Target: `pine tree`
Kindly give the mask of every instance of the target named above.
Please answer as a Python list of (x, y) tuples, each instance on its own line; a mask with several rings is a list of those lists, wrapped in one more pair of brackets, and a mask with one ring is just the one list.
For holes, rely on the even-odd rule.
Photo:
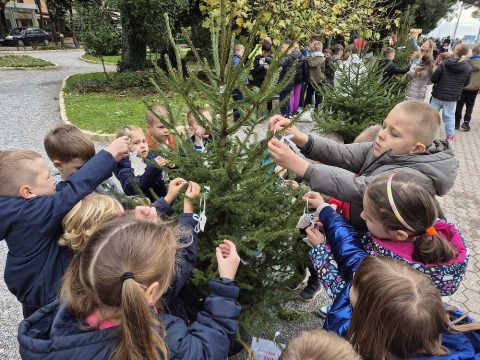
[[(242, 260), (236, 279), (241, 289), (239, 301), (242, 305), (242, 324), (251, 329), (260, 324), (259, 318), (266, 320), (274, 314), (273, 305), (285, 302), (284, 284), (292, 276), (301, 257), (305, 257), (308, 249), (304, 243), (298, 241), (298, 231), (295, 227), (303, 205), (301, 200), (302, 190), (283, 187), (280, 180), (272, 171), (274, 164), (265, 160), (268, 156), (266, 149), (267, 143), (274, 135), (269, 132), (266, 139), (259, 139), (255, 132), (256, 126), (267, 119), (266, 105), (294, 76), (294, 66), (283, 80), (278, 83), (279, 70), (278, 61), (272, 63), (262, 87), (258, 89), (251, 89), (243, 83), (252, 65), (246, 62), (255, 40), (256, 27), (253, 29), (240, 64), (235, 69), (232, 65), (235, 36), (227, 22), (225, 7), (222, 1), (220, 22), (211, 28), (213, 62), (209, 63), (207, 59), (201, 59), (186, 33), (183, 34), (191, 46), (196, 59), (196, 66), (187, 68), (188, 74), (185, 78), (182, 66), (173, 69), (167, 58), (168, 71), (158, 70), (165, 88), (156, 87), (171, 116), (167, 125), (178, 138), (174, 150), (161, 150), (163, 155), (171, 159), (177, 168), (167, 170), (170, 178), (179, 176), (197, 182), (210, 190), (206, 195), (206, 226), (201, 238), (193, 280), (206, 293), (208, 280), (218, 276), (216, 267), (215, 248), (224, 238), (235, 242)], [(179, 120), (168, 106), (166, 91), (179, 94), (200, 125), (213, 137), (213, 141), (207, 144), (204, 152), (195, 151), (190, 138), (177, 133)], [(202, 98), (202, 104), (208, 103), (214, 122), (207, 121), (198, 109), (198, 97)], [(235, 102), (232, 98), (232, 92), (236, 87), (242, 91), (245, 100)], [(179, 50), (169, 30), (170, 41), (176, 52), (177, 64), (181, 64)], [(233, 108), (240, 113), (240, 119), (236, 122), (232, 121)], [(281, 104), (277, 104), (272, 111), (277, 112)]]
[(354, 64), (349, 67), (340, 65), (336, 70), (335, 78), (337, 82), (335, 86), (323, 85), (317, 87), (323, 97), (322, 108), (313, 114), (317, 130), (322, 133), (336, 132), (342, 136), (346, 143), (352, 142), (359, 133), (371, 125), (381, 123), (392, 108), (399, 102), (403, 100), (405, 89), (405, 82), (397, 79), (385, 80), (383, 70), (376, 60), (372, 60), (368, 63)]

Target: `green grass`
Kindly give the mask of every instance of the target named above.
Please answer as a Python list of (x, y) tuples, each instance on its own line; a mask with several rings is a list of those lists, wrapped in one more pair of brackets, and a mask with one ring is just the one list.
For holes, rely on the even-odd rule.
[(72, 91), (77, 83), (83, 80), (92, 79), (104, 79), (106, 75), (102, 72), (94, 72), (96, 73), (75, 74), (69, 77), (66, 84), (65, 91), (68, 92)]
[[(121, 60), (121, 55), (111, 55), (109, 56), (104, 56), (103, 58), (105, 63), (108, 64), (117, 64), (117, 62)], [(81, 57), (86, 60), (97, 62), (99, 62), (100, 64), (101, 60), (100, 57), (94, 56), (96, 55), (87, 54), (83, 54)]]
[(25, 55), (0, 55), (0, 67), (10, 67), (31, 68), (40, 67), (55, 66), (55, 64), (51, 62), (37, 58)]

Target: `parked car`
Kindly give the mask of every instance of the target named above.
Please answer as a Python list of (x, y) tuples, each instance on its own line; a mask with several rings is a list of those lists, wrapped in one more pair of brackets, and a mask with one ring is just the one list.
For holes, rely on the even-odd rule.
[(34, 44), (43, 44), (48, 45), (52, 40), (52, 36), (47, 32), (39, 28), (28, 28), (24, 29), (16, 28), (11, 31), (9, 35), (4, 38), (3, 43), (4, 46), (24, 46)]

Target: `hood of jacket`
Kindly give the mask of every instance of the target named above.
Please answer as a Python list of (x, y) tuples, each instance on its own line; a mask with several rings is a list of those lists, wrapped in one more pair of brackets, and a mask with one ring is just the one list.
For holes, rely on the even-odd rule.
[(351, 54), (346, 61), (347, 64), (361, 64), (362, 62), (358, 54)]
[(473, 57), (469, 59), (468, 62), (472, 68), (472, 70), (476, 72), (476, 71), (480, 71), (480, 57), (477, 57), (473, 58)]
[(447, 59), (444, 63), (446, 68), (450, 71), (454, 73), (460, 73), (468, 70), (469, 66), (468, 62), (462, 61), (456, 58), (449, 58), (451, 59)]
[(310, 57), (307, 59), (309, 67), (315, 67), (319, 66), (322, 62), (325, 62), (325, 58), (322, 56), (317, 56), (313, 57)]
[(375, 159), (373, 155), (373, 150), (370, 152), (364, 165), (360, 172), (361, 175), (374, 175), (382, 172), (394, 170), (400, 168), (405, 168), (417, 171), (432, 180), (437, 195), (444, 195), (450, 190), (455, 181), (459, 164), (454, 152), (445, 142), (435, 141), (424, 154), (411, 154), (397, 155), (391, 150), (387, 151)]

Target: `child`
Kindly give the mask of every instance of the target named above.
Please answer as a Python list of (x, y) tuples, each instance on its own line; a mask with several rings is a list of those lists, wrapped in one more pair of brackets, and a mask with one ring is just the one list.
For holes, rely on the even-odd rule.
[(311, 57), (307, 57), (308, 67), (308, 71), (309, 75), (308, 84), (306, 92), (305, 105), (314, 104), (318, 108), (322, 101), (322, 97), (320, 93), (316, 90), (314, 86), (320, 86), (325, 80), (325, 58), (323, 52), (323, 46), (322, 42), (318, 41), (314, 45), (314, 51)]
[[(457, 289), (464, 276), (469, 256), (465, 241), (456, 227), (439, 218), (438, 204), (432, 194), (428, 190), (428, 186), (423, 179), (411, 174), (400, 172), (378, 178), (368, 185), (364, 196), (362, 217), (366, 222), (368, 231), (361, 240), (362, 245), (369, 255), (381, 255), (404, 261), (413, 268), (429, 276), (443, 296), (452, 295)], [(333, 260), (328, 254), (329, 250), (322, 245), (311, 252), (312, 260), (317, 270), (321, 271), (323, 282), (332, 282), (331, 288), (343, 288), (341, 282), (335, 281), (332, 277), (335, 271), (330, 271), (336, 264), (328, 262)], [(311, 192), (307, 195), (310, 207), (320, 207), (324, 202), (320, 194)], [(330, 296), (335, 298), (335, 290)]]
[(329, 85), (334, 85), (335, 71), (337, 67), (341, 65), (342, 61), (341, 59), (343, 55), (343, 46), (340, 44), (334, 44), (331, 49), (332, 54), (329, 58), (325, 50), (325, 79), (326, 83), (331, 84)]
[(457, 101), (461, 99), (462, 89), (470, 82), (472, 69), (469, 63), (464, 61), (460, 61), (460, 58), (468, 53), (469, 49), (464, 43), (456, 46), (453, 53), (453, 57), (440, 64), (433, 74), (431, 80), (434, 85), (432, 92), (431, 105), (437, 111), (442, 110), (442, 117), (444, 122), (447, 139), (450, 143), (454, 140), (455, 124), (455, 113)]
[(251, 70), (252, 80), (253, 85), (259, 88), (261, 87), (263, 83), (267, 73), (268, 68), (272, 62), (271, 49), (271, 43), (264, 42), (261, 49), (262, 53), (256, 56), (253, 63), (253, 69)]
[(466, 105), (466, 109), (464, 117), (464, 121), (461, 127), (463, 130), (468, 131), (470, 130), (470, 124), (471, 117), (475, 103), (476, 97), (480, 88), (480, 45), (476, 45), (472, 50), (472, 56), (467, 60), (470, 65), (472, 69), (472, 76), (470, 81), (467, 86), (463, 89), (460, 100), (458, 100), (456, 105), (455, 122), (455, 126), (457, 129), (460, 125), (464, 105)]
[(354, 140), (353, 143), (357, 143), (374, 142), (376, 139), (379, 132), (382, 128), (382, 125), (372, 125), (362, 131)]
[(345, 48), (343, 58), (346, 59), (339, 64), (340, 71), (335, 71), (334, 86), (341, 87), (343, 82), (347, 80), (352, 82), (355, 78), (357, 82), (361, 80), (361, 76), (364, 72), (366, 68), (362, 60), (359, 55), (359, 50), (354, 44), (350, 44)]
[(406, 67), (400, 67), (393, 62), (395, 55), (395, 49), (391, 48), (392, 47), (388, 47), (383, 51), (384, 58), (380, 61), (380, 65), (384, 71), (384, 80), (388, 80), (392, 79), (395, 75), (402, 75), (408, 72), (410, 68), (410, 64)]
[[(194, 144), (195, 149), (199, 151), (205, 151), (205, 143), (211, 142), (212, 138), (211, 134), (208, 134), (204, 128), (198, 124), (197, 120), (193, 111), (189, 111), (187, 115), (188, 128), (188, 132), (190, 137)], [(203, 121), (207, 121), (211, 123), (213, 119), (208, 109), (204, 108), (198, 109), (199, 114), (203, 116)]]
[(417, 40), (418, 36), (422, 33), (422, 29), (412, 29), (410, 30), (412, 45), (413, 45), (414, 53), (412, 54), (412, 58), (411, 63), (414, 65), (418, 65), (420, 62), (423, 55), (429, 55), (429, 57), (433, 59), (434, 43), (431, 39), (427, 39), (421, 46), (418, 45)]
[(294, 80), (294, 84), (292, 94), (290, 97), (290, 111), (292, 116), (298, 115), (298, 110), (300, 105), (301, 89), (303, 82), (307, 80), (308, 74), (308, 67), (306, 61), (307, 59), (300, 51), (299, 43), (295, 42), (292, 49), (291, 56), (296, 63), (296, 70)]
[(452, 56), (452, 54), (448, 52), (444, 52), (446, 53), (441, 53), (437, 58), (437, 65), (439, 65), (441, 64), (448, 59), (450, 59)]
[[(294, 64), (294, 60), (290, 53), (290, 48), (292, 45), (292, 41), (288, 39), (281, 44), (281, 52), (284, 56), (280, 59), (279, 64), (281, 70), (278, 81), (281, 82), (285, 77), (288, 73), (290, 68)], [(291, 116), (289, 97), (294, 85), (294, 80), (293, 80), (287, 84), (284, 89), (280, 91), (279, 98), (280, 102), (284, 102), (280, 110), (282, 115), (288, 118)]]
[(137, 173), (132, 166), (132, 161), (131, 156), (126, 157), (119, 162), (115, 171), (115, 175), (120, 182), (124, 192), (127, 195), (140, 195), (139, 190), (151, 201), (155, 201), (157, 197), (162, 197), (166, 195), (167, 191), (161, 167), (165, 167), (169, 165), (169, 161), (159, 156), (156, 157), (149, 149), (145, 135), (141, 128), (132, 125), (128, 125), (121, 128), (117, 133), (117, 137), (129, 136), (130, 141), (129, 150), (133, 157), (138, 157), (148, 161), (143, 173)]
[(420, 64), (416, 65), (412, 65), (408, 74), (408, 78), (411, 79), (406, 92), (405, 100), (417, 100), (424, 101), (426, 95), (427, 89), (431, 79), (434, 69), (434, 63), (432, 58), (431, 58), (426, 54), (422, 56)]
[(58, 247), (57, 242), (61, 234), (61, 222), (65, 214), (80, 200), (95, 189), (99, 184), (110, 176), (116, 166), (116, 162), (128, 154), (128, 138), (123, 137), (115, 140), (104, 150), (102, 150), (65, 181), (60, 183), (55, 187), (54, 180), (49, 171), (47, 164), (39, 154), (28, 150), (6, 151), (0, 153), (0, 207), (2, 211), (0, 218), (0, 238), (7, 240), (8, 252), (4, 278), (8, 288), (22, 304), (24, 317), (27, 317), (38, 309), (54, 300), (58, 289), (58, 284), (72, 256), (70, 251)]
[[(79, 129), (73, 125), (65, 124), (54, 127), (44, 138), (44, 147), (49, 158), (58, 172), (54, 177), (57, 183), (61, 181), (65, 181), (95, 155), (95, 148), (91, 139)], [(119, 193), (123, 192), (111, 177), (101, 184), (94, 190), (98, 193), (112, 194), (112, 192)]]
[(350, 343), (341, 337), (332, 332), (328, 332), (320, 329), (315, 329), (311, 330), (303, 331), (290, 341), (280, 357), (279, 360), (361, 360), (360, 356), (355, 351)]
[(146, 117), (146, 123), (147, 133), (146, 137), (148, 146), (153, 152), (157, 151), (158, 145), (170, 148), (174, 148), (175, 145), (173, 136), (165, 125), (165, 121), (169, 121), (170, 116), (165, 106), (158, 104), (154, 104), (147, 110)]
[[(374, 143), (349, 144), (341, 144), (320, 137), (314, 138), (301, 132), (294, 126), (288, 128), (287, 133), (293, 134), (292, 141), (301, 149), (303, 154), (310, 159), (320, 161), (322, 165), (311, 165), (305, 160), (299, 157), (282, 142), (273, 138), (269, 144), (269, 151), (275, 163), (292, 171), (306, 180), (314, 191), (351, 203), (351, 221), (356, 230), (365, 230), (365, 225), (360, 216), (362, 209), (363, 194), (366, 186), (376, 176), (401, 169), (410, 173), (416, 174), (430, 182), (432, 191), (438, 195), (445, 195), (455, 182), (458, 162), (452, 149), (446, 149), (434, 140), (440, 125), (439, 114), (427, 104), (420, 101), (412, 100), (399, 103), (390, 112), (384, 121), (382, 130), (378, 134)], [(282, 130), (290, 124), (289, 120), (277, 115), (271, 118), (269, 124), (272, 131)]]
[[(380, 256), (367, 256), (362, 247), (353, 228), (328, 205), (320, 210), (319, 216), (342, 276), (347, 282), (345, 288), (338, 294), (324, 324), (324, 329), (335, 332), (349, 340), (362, 358), (375, 360), (392, 359), (473, 359), (480, 354), (480, 333), (469, 330), (480, 330), (480, 324), (465, 316), (457, 309), (451, 310), (444, 307), (440, 294), (428, 277), (400, 261)], [(311, 246), (317, 247), (324, 239), (311, 229), (306, 229)]]
[[(240, 44), (236, 44), (234, 47), (234, 52), (232, 64), (234, 68), (238, 67), (240, 64), (245, 51), (244, 45)], [(242, 101), (244, 98), (242, 91), (239, 87), (235, 87), (232, 93), (232, 97), (234, 101)], [(233, 117), (234, 123), (240, 119), (241, 115), (238, 109), (233, 109)], [(244, 76), (243, 79), (244, 84), (248, 84), (248, 77)]]
[[(188, 326), (180, 319), (165, 313), (159, 300), (164, 296), (174, 276), (177, 260), (176, 253), (183, 245), (178, 243), (175, 229), (165, 224), (158, 225), (151, 222), (126, 219), (117, 219), (102, 226), (93, 234), (82, 252), (76, 255), (78, 264), (72, 275), (78, 279), (72, 283), (68, 277), (63, 284), (60, 302), (54, 302), (20, 324), (18, 336), (21, 356), (28, 359), (45, 358), (55, 359), (76, 358), (151, 360), (170, 359), (225, 359), (237, 333), (240, 307), (236, 301), (239, 291), (234, 279), (240, 260), (234, 244), (227, 240), (216, 249), (220, 279), (210, 281), (211, 295), (205, 300), (205, 310), (200, 312), (195, 322)], [(88, 296), (80, 305), (74, 297), (78, 290), (75, 284), (82, 284)]]

